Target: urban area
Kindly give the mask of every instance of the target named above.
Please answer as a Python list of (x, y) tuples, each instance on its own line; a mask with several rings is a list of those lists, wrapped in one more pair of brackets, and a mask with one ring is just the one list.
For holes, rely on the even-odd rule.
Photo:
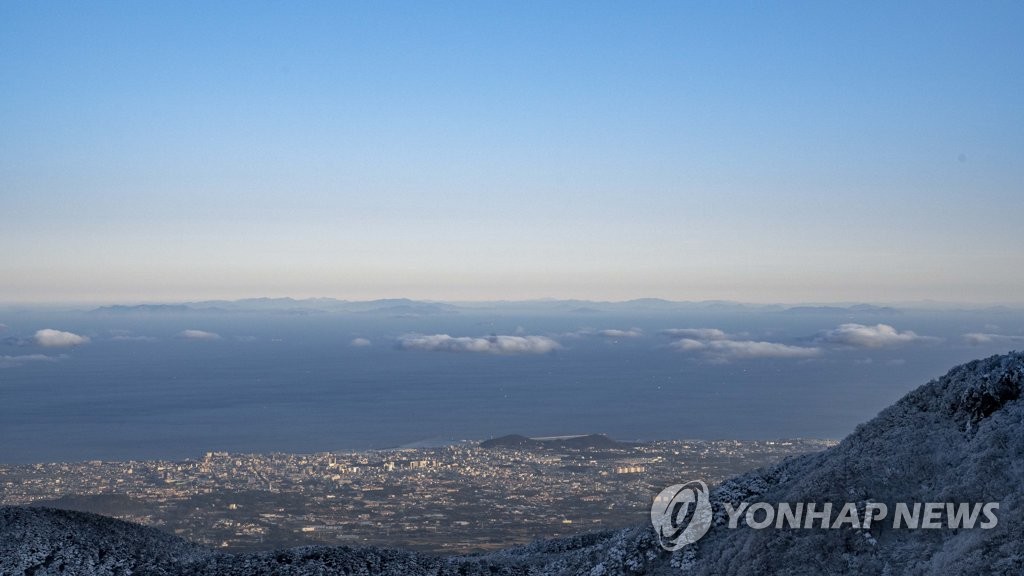
[(158, 528), (209, 546), (240, 552), (311, 544), (384, 546), (445, 553), (485, 551), (548, 538), (647, 523), (651, 498), (666, 486), (699, 478), (711, 486), (736, 473), (771, 464), (789, 456), (826, 449), (835, 441), (802, 439), (763, 441), (664, 441), (641, 444), (618, 442), (600, 435), (535, 439), (512, 436), (481, 442), (462, 442), (436, 447), (308, 454), (241, 454), (214, 452), (183, 461), (151, 461), (55, 463), (0, 466), (0, 504), (44, 506), (100, 513)]

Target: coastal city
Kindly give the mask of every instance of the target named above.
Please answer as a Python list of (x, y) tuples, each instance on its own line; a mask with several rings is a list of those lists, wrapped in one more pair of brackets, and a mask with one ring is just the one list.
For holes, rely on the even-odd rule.
[(732, 475), (782, 460), (786, 457), (826, 449), (835, 441), (802, 439), (749, 441), (725, 440), (687, 440), (640, 443), (617, 442), (599, 434), (536, 439), (512, 436), (481, 442), (464, 441), (441, 446), (368, 451), (307, 454), (241, 454), (214, 452), (183, 461), (152, 461), (52, 463), (0, 466), (0, 504), (42, 506), (94, 512), (152, 526), (214, 548), (240, 552), (310, 544), (387, 546), (431, 552), (461, 553), (491, 550), (530, 541), (646, 523), (652, 496), (666, 486), (698, 478), (712, 486)]

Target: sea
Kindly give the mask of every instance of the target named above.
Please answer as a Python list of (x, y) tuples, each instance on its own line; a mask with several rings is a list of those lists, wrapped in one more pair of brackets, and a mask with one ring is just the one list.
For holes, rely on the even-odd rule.
[[(0, 464), (97, 460), (187, 459), (209, 451), (302, 453), (395, 448), (484, 439), (513, 433), (534, 436), (603, 433), (619, 440), (841, 438), (906, 393), (961, 362), (1010, 350), (1024, 327), (1024, 316), (1016, 310), (891, 310), (863, 313), (840, 309), (713, 307), (677, 310), (508, 309), (496, 306), (430, 313), (278, 311), (100, 312), (85, 309), (0, 308)], [(849, 324), (873, 327), (883, 324), (908, 337), (864, 342), (837, 340), (837, 328)], [(76, 345), (43, 347), (36, 335), (42, 328), (64, 331), (89, 339)], [(715, 329), (714, 337), (740, 345), (681, 344), (678, 330)], [(544, 345), (524, 351), (487, 349), (497, 336), (534, 339)], [(441, 344), (433, 348), (410, 346), (417, 339)], [(788, 347), (816, 350), (787, 355)]]

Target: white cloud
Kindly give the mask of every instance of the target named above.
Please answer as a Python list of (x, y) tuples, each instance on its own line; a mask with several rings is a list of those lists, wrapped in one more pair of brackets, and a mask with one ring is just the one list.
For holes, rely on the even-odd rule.
[(692, 351), (703, 350), (707, 348), (706, 342), (701, 341), (689, 338), (685, 338), (671, 344), (671, 346), (680, 350), (687, 351)]
[(1007, 335), (992, 333), (976, 333), (968, 333), (963, 335), (963, 338), (968, 344), (977, 346), (978, 345), (988, 344), (996, 342), (1005, 342), (1024, 341), (1024, 336)]
[(8, 368), (22, 365), (23, 364), (31, 362), (55, 362), (59, 360), (59, 357), (49, 356), (42, 354), (29, 354), (31, 355), (4, 356), (0, 356), (0, 368)]
[(351, 341), (350, 345), (354, 347), (367, 347), (372, 345), (372, 343), (369, 339), (358, 337), (360, 338), (355, 338)]
[(712, 328), (678, 328), (662, 330), (661, 334), (675, 338), (686, 338), (698, 340), (726, 340), (728, 336), (723, 330)]
[(82, 336), (69, 332), (50, 329), (42, 329), (35, 332), (35, 340), (38, 345), (45, 347), (70, 347), (88, 343), (90, 341), (88, 337)]
[(139, 336), (123, 334), (112, 336), (111, 340), (115, 341), (138, 342), (151, 342), (156, 341), (156, 338), (148, 336)]
[(220, 335), (215, 333), (201, 330), (191, 329), (187, 329), (177, 334), (181, 338), (193, 340), (217, 340), (222, 339)]
[(821, 355), (821, 349), (816, 347), (803, 347), (764, 341), (738, 340), (708, 340), (702, 341), (689, 338), (685, 338), (672, 344), (673, 347), (683, 352), (703, 354), (713, 360), (723, 362), (732, 360), (770, 358), (812, 358)]
[(495, 354), (544, 354), (560, 348), (559, 343), (550, 338), (542, 336), (520, 336), (500, 335), (485, 337), (455, 337), (445, 334), (424, 335), (416, 334), (410, 334), (400, 338), (398, 344), (402, 349), (437, 351), (486, 353)]
[(997, 339), (1000, 335), (985, 333), (968, 333), (963, 335), (963, 339), (972, 345), (978, 345), (990, 343)]
[(608, 338), (637, 338), (643, 336), (643, 331), (638, 328), (632, 328), (627, 330), (615, 329), (607, 329), (598, 331), (596, 335)]
[(821, 354), (821, 349), (816, 347), (802, 347), (773, 342), (738, 339), (732, 337), (722, 330), (715, 328), (678, 328), (662, 330), (661, 334), (678, 339), (670, 344), (671, 347), (682, 352), (701, 355), (715, 362), (726, 362), (734, 360), (765, 358), (812, 358)]
[(906, 331), (900, 332), (890, 325), (880, 324), (872, 326), (853, 323), (843, 324), (832, 330), (826, 331), (819, 335), (818, 340), (822, 342), (862, 348), (878, 348), (903, 344), (916, 341), (927, 340), (933, 340), (933, 338), (920, 336), (912, 331)]
[(582, 328), (575, 331), (563, 333), (560, 336), (572, 338), (593, 337), (600, 337), (613, 339), (632, 338), (637, 338), (643, 336), (643, 332), (641, 328), (618, 329), (608, 329), (596, 330), (592, 328)]

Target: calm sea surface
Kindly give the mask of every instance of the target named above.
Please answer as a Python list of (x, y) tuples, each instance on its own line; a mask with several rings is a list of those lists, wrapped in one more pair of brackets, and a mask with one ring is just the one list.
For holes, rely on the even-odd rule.
[[(619, 439), (841, 437), (911, 389), (962, 361), (1005, 350), (994, 344), (991, 350), (963, 345), (958, 334), (982, 327), (987, 318), (922, 314), (882, 319), (936, 338), (892, 349), (856, 349), (822, 346), (814, 335), (849, 319), (819, 315), (729, 314), (522, 316), (490, 313), (408, 317), (331, 314), (304, 316), (263, 314), (114, 315), (14, 311), (2, 316), (0, 386), (0, 463), (195, 457), (208, 450), (301, 452), (393, 447), (420, 442), (486, 438), (515, 432), (534, 436), (600, 432)], [(774, 358), (725, 361), (676, 351), (660, 330), (682, 327), (715, 327), (744, 338), (823, 348), (814, 359)], [(540, 334), (556, 340), (562, 347), (547, 354), (502, 355), (401, 349), (396, 343), (409, 333), (483, 337), (492, 334)], [(91, 337), (90, 344), (64, 349), (38, 347), (31, 338), (41, 327), (68, 330)], [(595, 330), (639, 328), (642, 336), (615, 338), (593, 334)], [(179, 334), (188, 329), (217, 333), (220, 339), (189, 340)], [(371, 345), (352, 346), (354, 338), (366, 338)]]

